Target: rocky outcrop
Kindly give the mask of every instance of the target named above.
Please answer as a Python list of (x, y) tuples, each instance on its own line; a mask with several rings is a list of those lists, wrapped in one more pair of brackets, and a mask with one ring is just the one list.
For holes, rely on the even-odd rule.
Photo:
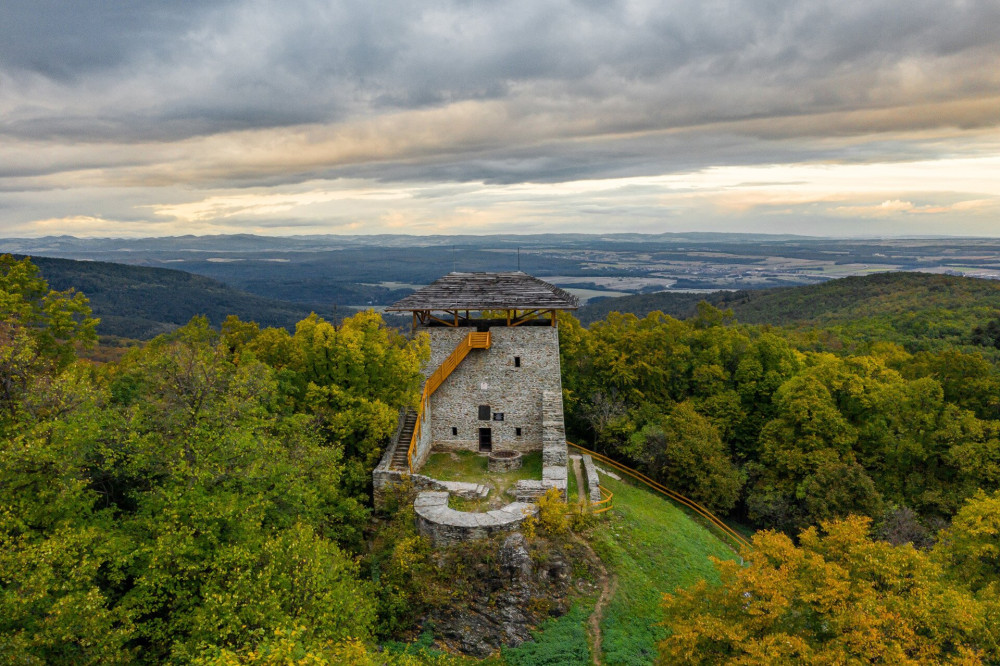
[[(440, 647), (477, 657), (485, 657), (496, 652), (502, 646), (515, 646), (531, 639), (531, 630), (547, 617), (563, 615), (568, 609), (570, 596), (576, 592), (591, 593), (596, 589), (596, 565), (590, 562), (591, 557), (575, 544), (530, 543), (518, 532), (514, 532), (490, 546), (490, 557), (471, 557), (464, 551), (453, 556), (461, 559), (463, 567), (468, 568), (468, 583), (472, 586), (461, 599), (432, 610), (424, 621), (433, 626), (435, 637)], [(579, 578), (574, 575), (574, 571), (586, 573)]]

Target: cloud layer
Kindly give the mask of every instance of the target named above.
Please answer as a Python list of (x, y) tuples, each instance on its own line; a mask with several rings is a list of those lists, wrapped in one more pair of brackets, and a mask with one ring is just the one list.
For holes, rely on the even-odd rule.
[[(821, 233), (997, 233), (1000, 184), (977, 176), (980, 167), (992, 175), (1000, 141), (1000, 3), (990, 0), (698, 1), (529, 0), (509, 2), (205, 1), (9, 0), (0, 29), (0, 231), (3, 235), (212, 233), (230, 230), (268, 233), (555, 230), (681, 230), (690, 228)], [(754, 175), (777, 168), (786, 180), (679, 193), (673, 179), (689, 183), (744, 168)], [(895, 177), (900, 164), (918, 164), (936, 174), (919, 189)], [(821, 195), (790, 196), (790, 181)]]

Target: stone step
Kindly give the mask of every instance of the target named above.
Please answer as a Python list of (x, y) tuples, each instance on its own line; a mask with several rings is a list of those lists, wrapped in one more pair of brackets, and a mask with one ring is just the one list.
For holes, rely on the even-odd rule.
[(450, 492), (465, 499), (480, 499), (488, 497), (489, 492), (489, 487), (481, 484), (465, 482), (449, 481), (442, 481), (441, 484)]
[(394, 444), (395, 448), (391, 460), (390, 469), (404, 470), (408, 469), (408, 461), (407, 457), (409, 445), (416, 425), (417, 414), (413, 411), (408, 411), (405, 416), (404, 423), (397, 440)]

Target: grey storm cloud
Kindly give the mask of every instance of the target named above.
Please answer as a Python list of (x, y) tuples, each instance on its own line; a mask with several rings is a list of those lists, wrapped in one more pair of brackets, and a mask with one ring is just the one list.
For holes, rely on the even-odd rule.
[[(713, 168), (779, 164), (896, 163), (996, 154), (1000, 121), (1000, 0), (507, 0), (339, 0), (5, 0), (0, 18), (0, 223), (60, 225), (71, 217), (82, 230), (94, 219), (110, 225), (145, 219), (166, 230), (178, 205), (221, 197), (232, 222), (247, 216), (259, 227), (305, 225), (329, 215), (349, 216), (340, 201), (312, 191), (343, 187), (361, 192), (353, 210), (380, 224), (452, 224), (474, 209), (482, 229), (498, 223), (500, 211), (480, 212), (477, 202), (502, 201), (517, 214), (544, 220), (556, 214), (514, 188), (501, 196), (505, 186), (682, 174)], [(613, 197), (598, 194), (577, 204), (570, 194), (553, 194), (553, 204), (586, 216), (649, 218), (680, 215), (651, 193), (633, 203), (627, 186)], [(766, 206), (790, 210), (798, 203), (754, 194), (715, 205), (718, 217)], [(858, 210), (903, 196), (882, 192), (859, 197)], [(257, 208), (229, 200), (237, 190), (265, 197)], [(184, 210), (203, 225), (211, 225), (209, 204)], [(368, 193), (366, 187), (398, 189), (395, 205)], [(302, 204), (267, 197), (280, 191), (297, 191)], [(994, 195), (969, 191), (968, 207)], [(425, 206), (422, 218), (405, 210), (409, 201)], [(677, 207), (702, 205), (673, 192)]]
[(542, 2), (531, 0), (507, 2), (321, 2), (315, 1), (247, 2), (64, 0), (7, 0), (0, 29), (0, 90), (7, 89), (2, 130), (8, 135), (27, 138), (64, 137), (79, 140), (175, 139), (226, 130), (326, 122), (402, 109), (426, 108), (465, 100), (509, 100), (516, 115), (588, 116), (592, 132), (622, 132), (749, 118), (954, 99), (996, 88), (1000, 75), (986, 62), (1000, 63), (1000, 4), (993, 0), (939, 2), (826, 1)]

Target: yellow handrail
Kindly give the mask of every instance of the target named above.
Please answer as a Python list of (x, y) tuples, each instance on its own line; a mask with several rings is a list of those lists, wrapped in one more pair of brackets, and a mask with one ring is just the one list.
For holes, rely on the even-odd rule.
[(431, 396), (442, 384), (472, 349), (487, 349), (491, 347), (491, 333), (487, 332), (473, 332), (468, 334), (445, 360), (428, 378), (425, 382), (414, 428), (407, 454), (408, 467), (411, 474), (413, 473), (413, 457), (421, 432), (421, 426), (426, 406)]
[(646, 485), (662, 493), (668, 497), (686, 506), (718, 528), (728, 537), (734, 540), (739, 547), (752, 548), (750, 542), (701, 505), (678, 493), (669, 489), (643, 474), (602, 455), (570, 442), (566, 443), (580, 450), (626, 474), (640, 481)]
[(613, 508), (613, 494), (612, 492), (599, 485), (599, 490), (602, 496), (602, 499), (591, 504), (592, 513), (596, 515), (607, 511)]

